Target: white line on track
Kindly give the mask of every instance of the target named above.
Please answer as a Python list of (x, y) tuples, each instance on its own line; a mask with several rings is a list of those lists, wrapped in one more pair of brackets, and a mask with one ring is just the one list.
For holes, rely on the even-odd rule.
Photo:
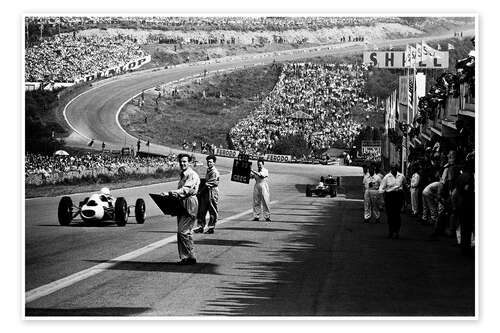
[[(25, 295), (25, 304), (29, 303), (67, 287), (72, 285), (78, 282), (105, 271), (117, 265), (121, 262), (131, 260), (157, 249), (168, 244), (176, 241), (176, 235), (174, 235), (150, 244), (136, 250), (81, 271), (39, 287), (26, 292)], [(219, 225), (228, 222), (248, 214), (252, 212), (252, 208), (221, 220), (216, 223)], [(274, 204), (280, 201), (277, 200), (272, 202), (269, 204)]]

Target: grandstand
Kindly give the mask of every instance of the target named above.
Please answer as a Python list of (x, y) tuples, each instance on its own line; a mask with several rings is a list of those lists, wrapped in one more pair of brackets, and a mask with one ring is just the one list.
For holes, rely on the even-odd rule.
[[(284, 65), (282, 72), (274, 89), (257, 109), (231, 129), (230, 136), (234, 149), (252, 154), (270, 152), (281, 138), (293, 135), (302, 136), (312, 150), (324, 150), (334, 147), (349, 147), (361, 130), (362, 124), (353, 120), (351, 114), (353, 108), (360, 107), (369, 112), (378, 111), (374, 98), (365, 95), (366, 73), (367, 69), (366, 65), (338, 64), (289, 63)], [(303, 112), (308, 117), (297, 118), (293, 115), (298, 111)]]

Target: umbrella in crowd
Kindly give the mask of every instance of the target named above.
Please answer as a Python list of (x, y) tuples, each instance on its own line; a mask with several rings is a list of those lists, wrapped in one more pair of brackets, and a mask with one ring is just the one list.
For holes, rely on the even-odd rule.
[(290, 118), (294, 119), (303, 120), (311, 120), (314, 118), (308, 114), (304, 112), (299, 110), (300, 111), (297, 111), (290, 116)]
[(63, 150), (57, 150), (54, 154), (54, 155), (59, 156), (69, 156), (69, 153)]

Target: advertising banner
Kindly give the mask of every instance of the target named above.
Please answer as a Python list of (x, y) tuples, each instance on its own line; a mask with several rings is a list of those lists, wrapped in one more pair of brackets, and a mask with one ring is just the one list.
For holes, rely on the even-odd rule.
[(270, 154), (266, 154), (265, 156), (265, 160), (268, 161), (275, 162), (288, 163), (292, 162), (292, 158), (291, 155), (280, 155)]
[(214, 153), (214, 155), (219, 156), (234, 158), (238, 157), (239, 153), (239, 151), (227, 149), (217, 148), (215, 148)]
[(114, 67), (101, 71), (90, 74), (83, 77), (77, 78), (74, 81), (74, 83), (88, 82), (103, 77), (107, 77), (121, 73), (131, 70), (134, 70), (151, 61), (151, 56), (147, 54), (147, 56), (134, 60), (128, 63), (121, 66)]
[[(405, 51), (365, 51), (363, 54), (363, 63), (378, 68), (410, 68), (404, 64), (407, 63)], [(420, 61), (417, 59), (415, 63), (415, 68), (420, 69), (428, 68), (433, 69), (433, 68), (440, 69), (448, 68), (449, 60), (449, 51), (434, 53), (433, 56), (428, 55)]]

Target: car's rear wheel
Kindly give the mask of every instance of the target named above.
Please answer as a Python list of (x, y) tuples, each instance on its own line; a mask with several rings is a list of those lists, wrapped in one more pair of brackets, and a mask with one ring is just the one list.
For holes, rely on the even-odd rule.
[(306, 185), (306, 197), (310, 197), (312, 196), (312, 192), (310, 188), (310, 185)]
[(141, 198), (140, 198), (136, 200), (135, 209), (135, 217), (138, 224), (142, 224), (145, 222), (146, 212), (146, 208), (144, 200)]
[(73, 210), (72, 212), (73, 204), (71, 198), (67, 196), (65, 196), (61, 198), (61, 199), (58, 206), (58, 218), (60, 225), (65, 226), (69, 225), (71, 222), (73, 215)]
[(122, 197), (118, 197), (116, 200), (114, 210), (115, 220), (118, 226), (124, 226), (127, 224), (128, 218), (128, 208), (126, 200)]

